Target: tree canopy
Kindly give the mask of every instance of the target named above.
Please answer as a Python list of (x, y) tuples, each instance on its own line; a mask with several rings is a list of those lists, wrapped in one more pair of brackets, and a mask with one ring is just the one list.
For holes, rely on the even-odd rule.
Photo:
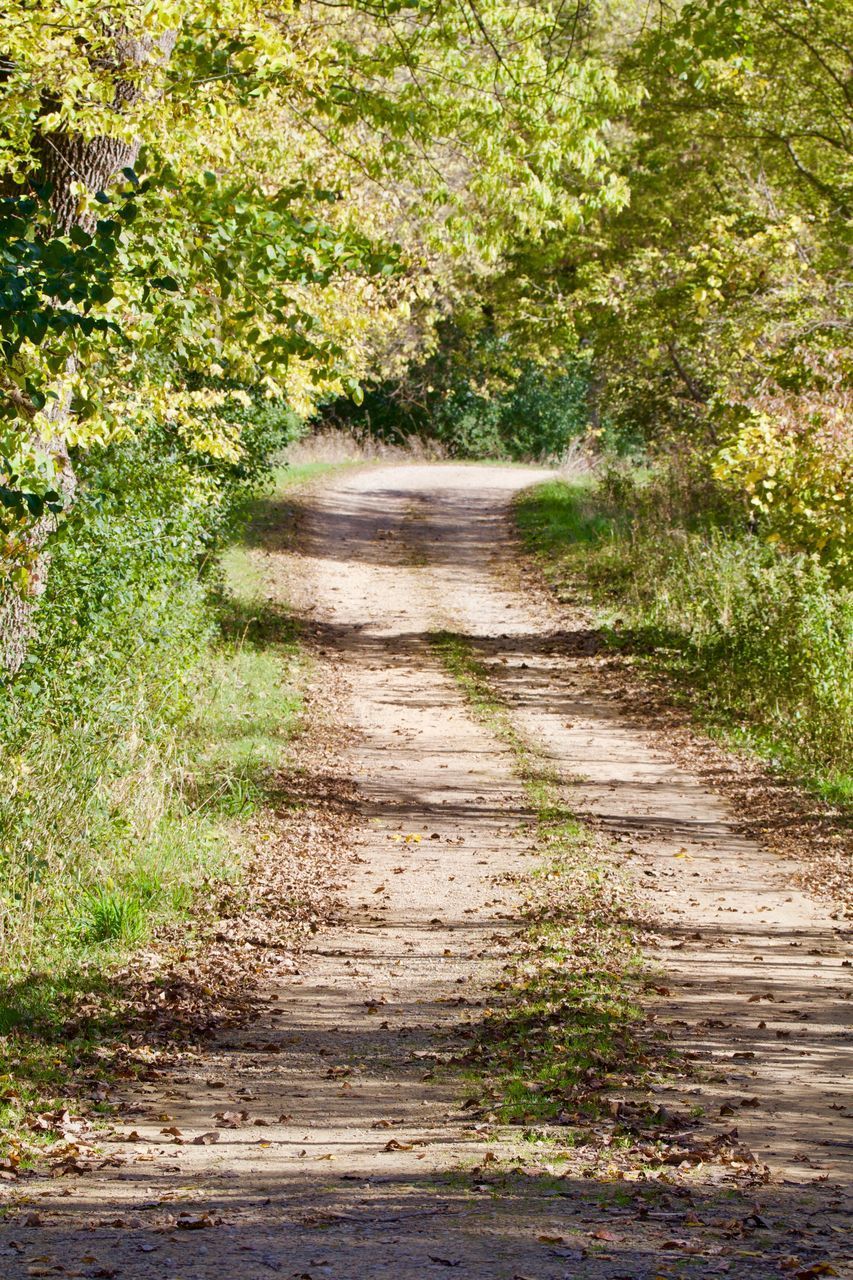
[[(12, 0), (6, 10), (0, 57), (0, 340), (0, 491), (5, 589), (26, 594), (45, 539), (74, 488), (72, 451), (163, 429), (187, 456), (237, 463), (250, 447), (243, 431), (249, 405), (280, 400), (305, 417), (339, 397), (432, 409), (447, 388), (487, 406), (535, 370), (549, 387), (585, 379), (588, 416), (596, 431), (657, 446), (687, 440), (722, 485), (741, 495), (774, 538), (849, 567), (851, 528), (848, 349), (851, 102), (849, 8), (843, 0), (794, 0), (783, 9), (760, 0), (701, 0), (677, 6), (501, 0), (116, 1)], [(522, 434), (527, 452), (548, 452), (554, 441), (534, 428)]]

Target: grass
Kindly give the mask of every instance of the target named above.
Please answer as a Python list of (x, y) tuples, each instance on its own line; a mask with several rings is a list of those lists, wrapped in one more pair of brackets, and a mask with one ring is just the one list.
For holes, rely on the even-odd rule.
[(614, 498), (588, 477), (576, 482), (551, 481), (522, 493), (516, 505), (517, 523), (527, 547), (538, 556), (558, 599), (593, 602), (604, 639), (666, 673), (676, 695), (688, 702), (704, 727), (728, 745), (748, 750), (798, 780), (829, 803), (843, 809), (853, 807), (853, 592), (835, 587), (822, 567), (803, 556), (783, 555), (751, 533), (710, 517), (673, 518), (649, 477), (624, 485)]
[[(215, 631), (197, 650), (174, 705), (159, 685), (157, 668), (144, 674), (151, 686), (136, 692), (139, 716), (148, 716), (161, 698), (165, 710), (154, 725), (135, 718), (132, 707), (113, 725), (108, 706), (126, 692), (116, 687), (76, 733), (63, 732), (47, 740), (40, 736), (3, 785), (17, 789), (15, 814), (0, 818), (8, 842), (0, 947), (0, 1150), (26, 1160), (40, 1140), (27, 1120), (65, 1100), (83, 1061), (89, 1080), (115, 1068), (99, 1065), (98, 1046), (122, 1034), (127, 997), (121, 970), (133, 953), (164, 929), (193, 948), (193, 906), (220, 885), (239, 887), (250, 842), (246, 820), (268, 804), (276, 768), (301, 723), (308, 664), (285, 606), (267, 598), (267, 588), (248, 537), (225, 554)], [(277, 495), (326, 472), (323, 466), (292, 469), (281, 479)]]
[(86, 891), (80, 904), (76, 921), (79, 937), (85, 943), (94, 944), (117, 942), (131, 947), (141, 941), (146, 931), (146, 902), (140, 894), (101, 885)]
[[(541, 858), (536, 871), (522, 883), (526, 892), (526, 926), (498, 1005), (484, 1019), (474, 1056), (477, 1086), (484, 1104), (504, 1122), (522, 1124), (558, 1120), (561, 1124), (582, 1123), (606, 1110), (608, 1089), (640, 1085), (657, 1057), (648, 1040), (639, 997), (644, 978), (642, 962), (626, 918), (627, 890), (603, 856), (597, 835), (579, 821), (563, 800), (561, 781), (530, 743), (518, 732), (485, 667), (467, 641), (447, 631), (433, 635), (432, 647), (465, 694), (476, 714), (509, 749), (532, 810), (531, 826)], [(560, 1141), (572, 1142), (569, 1129)]]
[[(31, 777), (28, 793), (33, 847), (38, 847), (38, 866), (19, 855), (12, 884), (18, 902), (8, 900), (3, 965), (7, 978), (42, 968), (55, 973), (87, 963), (97, 963), (100, 944), (139, 943), (156, 925), (185, 910), (199, 880), (238, 876), (241, 856), (229, 824), (233, 817), (247, 813), (263, 795), (265, 771), (275, 764), (300, 719), (302, 663), (291, 623), (281, 617), (278, 638), (254, 641), (249, 623), (240, 634), (234, 634), (234, 618), (251, 614), (254, 601), (247, 591), (249, 553), (236, 549), (230, 553), (229, 583), (223, 606), (224, 633), (206, 649), (187, 683), (188, 712), (148, 737), (139, 725), (135, 740), (116, 741), (108, 724), (91, 723), (80, 733), (87, 752), (84, 761), (61, 742), (39, 744), (40, 777)], [(139, 704), (151, 705), (151, 694)]]
[[(28, 754), (2, 761), (8, 803), (0, 821), (0, 846), (7, 840), (3, 898), (0, 902), (0, 966), (9, 979), (44, 966), (54, 972), (98, 960), (102, 944), (138, 943), (158, 924), (186, 910), (198, 880), (239, 876), (240, 855), (231, 820), (245, 817), (264, 801), (266, 775), (275, 767), (300, 721), (306, 670), (295, 627), (284, 604), (269, 599), (250, 527), (245, 538), (229, 547), (221, 557), (221, 585), (215, 605), (207, 605), (207, 634), (185, 657), (189, 669), (174, 676), (175, 659), (165, 651), (162, 662), (107, 686), (101, 703), (85, 706), (85, 720), (36, 735)], [(272, 506), (278, 518), (283, 496), (345, 465), (320, 462), (277, 469), (273, 495), (254, 504), (256, 517)]]
[(350, 469), (358, 465), (363, 465), (363, 460), (357, 457), (330, 461), (319, 460), (285, 464), (276, 467), (273, 473), (273, 492), (276, 499), (287, 493), (297, 490), (313, 482)]

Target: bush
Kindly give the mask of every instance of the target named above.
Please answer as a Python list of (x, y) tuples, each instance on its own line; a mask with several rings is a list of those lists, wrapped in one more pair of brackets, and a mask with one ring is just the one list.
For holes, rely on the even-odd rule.
[(715, 456), (715, 473), (720, 481), (745, 494), (769, 540), (786, 547), (806, 551), (826, 565), (838, 583), (849, 582), (853, 571), (853, 441), (849, 418), (853, 397), (849, 392), (843, 409), (827, 422), (816, 412), (804, 423), (783, 412), (781, 397), (775, 403), (776, 415), (753, 415)]
[(560, 457), (587, 430), (587, 379), (585, 363), (569, 359), (555, 370), (546, 370), (530, 362), (525, 363), (506, 387), (500, 379), (491, 386), (476, 362), (467, 367), (461, 360), (435, 358), (420, 369), (410, 372), (405, 383), (387, 383), (366, 392), (361, 409), (340, 400), (326, 410), (327, 423), (348, 426), (387, 443), (401, 444), (411, 437), (438, 441), (451, 457), (538, 460)]
[(36, 632), (23, 669), (0, 692), (0, 965), (24, 969), (55, 948), (137, 939), (150, 909), (180, 905), (189, 896), (201, 863), (213, 864), (220, 856), (210, 830), (193, 822), (187, 789), (194, 748), (189, 731), (211, 674), (210, 650), (217, 633), (218, 550), (240, 521), (271, 452), (293, 431), (294, 419), (278, 407), (261, 404), (246, 410), (243, 441), (250, 447), (236, 462), (193, 456), (164, 429), (85, 454), (78, 462), (81, 484), (74, 510), (54, 543), (46, 590), (37, 607)]
[(614, 641), (641, 649), (686, 678), (694, 696), (713, 720), (738, 728), (779, 762), (806, 772), (830, 795), (846, 795), (853, 747), (853, 591), (834, 585), (829, 569), (807, 555), (782, 553), (735, 518), (724, 502), (706, 506), (683, 490), (680, 501), (672, 497), (677, 485), (658, 476), (637, 481), (625, 474), (607, 476), (596, 486), (552, 482), (521, 498), (518, 517), (530, 543), (547, 554), (554, 577), (581, 576), (607, 610), (606, 618), (620, 624), (610, 632)]

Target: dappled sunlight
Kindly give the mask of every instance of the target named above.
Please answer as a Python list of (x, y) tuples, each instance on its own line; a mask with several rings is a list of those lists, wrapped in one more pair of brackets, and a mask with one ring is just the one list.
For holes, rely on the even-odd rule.
[[(335, 672), (340, 751), (283, 773), (272, 798), (283, 821), (298, 810), (310, 841), (312, 812), (328, 812), (342, 841), (338, 893), (324, 923), (307, 934), (288, 975), (262, 982), (247, 1016), (222, 1015), (170, 1044), (170, 1019), (137, 1022), (140, 1041), (160, 1051), (137, 1081), (109, 1095), (121, 1101), (120, 1122), (63, 1198), (36, 1181), (39, 1229), (15, 1222), (23, 1253), (74, 1254), (81, 1215), (92, 1223), (85, 1247), (142, 1280), (177, 1266), (200, 1280), (233, 1273), (348, 1278), (430, 1274), (445, 1266), (473, 1276), (648, 1280), (678, 1258), (679, 1274), (698, 1279), (733, 1266), (745, 1280), (763, 1280), (789, 1255), (806, 1264), (835, 1255), (840, 1159), (836, 1089), (845, 1047), (835, 936), (824, 915), (791, 885), (789, 872), (740, 830), (725, 800), (671, 759), (655, 734), (660, 722), (601, 684), (600, 640), (583, 621), (571, 625), (521, 593), (507, 552), (506, 503), (532, 473), (506, 469), (408, 466), (398, 472), (350, 472), (301, 503), (298, 546), (276, 542), (274, 515), (256, 550), (273, 602), (286, 582), (297, 632), (310, 640), (318, 673)], [(789, 1220), (812, 1213), (808, 1240)], [(265, 938), (260, 955), (277, 955), (275, 938)]]

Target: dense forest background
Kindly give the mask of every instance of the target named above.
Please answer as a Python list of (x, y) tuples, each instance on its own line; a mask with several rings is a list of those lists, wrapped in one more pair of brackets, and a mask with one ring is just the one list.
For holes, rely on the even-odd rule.
[(149, 911), (179, 905), (197, 876), (189, 846), (216, 851), (213, 817), (251, 802), (240, 761), (205, 757), (199, 718), (225, 714), (204, 692), (217, 665), (260, 700), (275, 668), (243, 642), (238, 606), (221, 600), (221, 554), (289, 441), (325, 425), (394, 443), (428, 439), (446, 456), (557, 460), (581, 453), (595, 463), (592, 481), (555, 489), (520, 517), (537, 547), (573, 562), (647, 650), (670, 656), (749, 739), (838, 804), (850, 801), (853, 461), (850, 415), (851, 15), (845, 0), (699, 0), (684, 4), (558, 0), (120, 1), (10, 0), (0, 32), (0, 645), (0, 956), (10, 973), (108, 940), (139, 938)]

